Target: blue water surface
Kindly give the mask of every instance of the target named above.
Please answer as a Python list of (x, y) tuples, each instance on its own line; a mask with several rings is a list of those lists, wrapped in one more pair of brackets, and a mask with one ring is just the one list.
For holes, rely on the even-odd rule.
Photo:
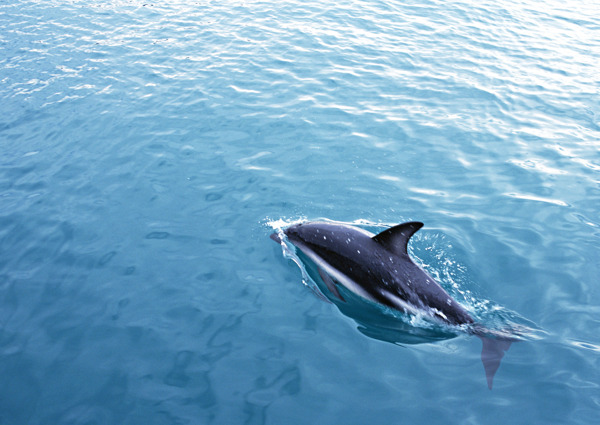
[[(6, 0), (0, 6), (0, 424), (597, 424), (600, 408), (600, 10), (596, 0), (402, 1), (390, 0), (278, 1)], [(321, 218), (364, 224), (372, 230), (411, 219), (426, 223), (411, 242), (412, 255), (468, 308), (488, 313), (486, 317), (526, 324), (533, 330), (508, 351), (489, 391), (480, 359), (481, 341), (469, 335), (423, 344), (391, 344), (363, 334), (355, 321), (315, 295), (303, 282), (303, 273), (268, 237), (275, 226)]]

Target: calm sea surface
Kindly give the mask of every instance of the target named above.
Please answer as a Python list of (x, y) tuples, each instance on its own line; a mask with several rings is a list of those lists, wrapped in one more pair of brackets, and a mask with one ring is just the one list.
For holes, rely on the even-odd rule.
[[(0, 425), (65, 424), (588, 424), (598, 422), (600, 407), (600, 11), (597, 0), (401, 1), (273, 1), (3, 0), (0, 11)], [(354, 320), (313, 294), (299, 267), (268, 237), (275, 226), (323, 218), (356, 223), (373, 232), (409, 219), (426, 223), (411, 242), (411, 254), (469, 309), (492, 323), (517, 323), (527, 328), (522, 341), (511, 345), (496, 375), (493, 390), (488, 390), (480, 358), (481, 341), (468, 335), (417, 344), (392, 344), (364, 334)]]

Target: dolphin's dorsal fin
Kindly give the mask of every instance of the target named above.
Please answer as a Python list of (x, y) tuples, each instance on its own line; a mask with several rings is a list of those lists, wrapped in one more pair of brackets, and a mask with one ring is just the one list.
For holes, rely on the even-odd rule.
[(424, 224), (420, 222), (407, 222), (390, 228), (374, 236), (372, 239), (390, 251), (397, 255), (407, 255), (407, 248), (408, 242), (412, 235), (420, 229)]

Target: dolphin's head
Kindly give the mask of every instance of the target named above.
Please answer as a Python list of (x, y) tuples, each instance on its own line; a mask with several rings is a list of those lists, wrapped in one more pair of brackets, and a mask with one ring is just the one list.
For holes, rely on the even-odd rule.
[(306, 240), (306, 231), (305, 226), (302, 222), (297, 224), (293, 224), (283, 231), (287, 237), (292, 243), (299, 242)]
[[(298, 223), (290, 226), (286, 228), (283, 232), (291, 243), (301, 243), (307, 239), (311, 235), (308, 235), (306, 230), (305, 223)], [(278, 243), (281, 243), (281, 230), (278, 234), (278, 232), (271, 234), (271, 239)], [(312, 232), (308, 233), (314, 233), (314, 228)]]
[(330, 246), (335, 244), (334, 240), (340, 233), (340, 228), (325, 222), (306, 222), (294, 224), (285, 229), (284, 232), (290, 242), (298, 246), (299, 244), (306, 245)]
[(337, 223), (323, 222), (316, 221), (310, 222), (296, 223), (286, 228), (283, 232), (291, 243), (299, 247), (306, 246), (317, 246), (329, 248), (336, 250), (340, 246), (346, 245), (342, 241), (346, 243), (353, 241), (358, 237), (366, 238), (370, 239), (371, 235), (367, 232), (353, 227)]

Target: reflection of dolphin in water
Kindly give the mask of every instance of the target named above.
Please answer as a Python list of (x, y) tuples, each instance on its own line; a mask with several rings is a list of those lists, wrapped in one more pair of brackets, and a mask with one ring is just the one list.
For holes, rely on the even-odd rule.
[[(318, 274), (331, 293), (331, 298), (343, 312), (346, 299), (340, 292), (338, 285), (363, 298), (405, 313), (418, 314), (448, 325), (465, 326), (466, 331), (481, 338), (483, 345), (481, 356), (489, 388), (503, 356), (513, 339), (496, 335), (475, 322), (471, 315), (430, 276), (411, 260), (406, 249), (411, 236), (424, 225), (420, 221), (401, 224), (374, 235), (364, 230), (348, 225), (325, 222), (309, 222), (289, 226), (284, 232), (290, 242), (294, 245), (316, 265)], [(386, 326), (381, 322), (375, 326), (362, 326), (361, 331), (370, 336), (392, 342), (416, 343), (430, 340), (450, 338), (455, 335), (446, 332), (434, 337), (434, 333), (424, 331), (427, 335), (419, 335), (418, 328), (407, 332), (408, 325)], [(281, 243), (279, 234), (272, 234), (272, 239)], [(356, 317), (357, 310), (353, 309), (351, 316)], [(357, 323), (365, 322), (358, 316)], [(412, 341), (402, 341), (407, 337)]]

